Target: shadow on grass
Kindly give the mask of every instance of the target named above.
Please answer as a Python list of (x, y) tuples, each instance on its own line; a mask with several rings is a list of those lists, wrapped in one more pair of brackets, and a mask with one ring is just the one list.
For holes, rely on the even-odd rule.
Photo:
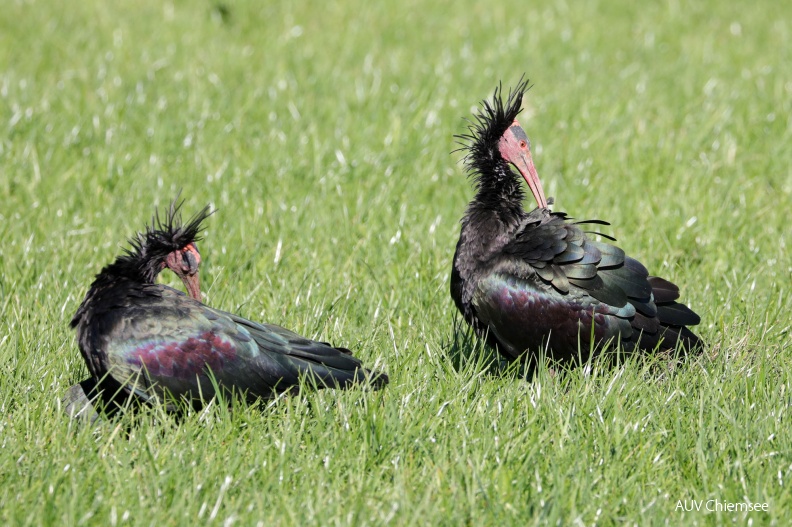
[[(119, 430), (128, 434), (142, 422), (170, 423), (178, 426), (190, 419), (232, 421), (235, 415), (243, 415), (250, 410), (264, 415), (282, 412), (284, 405), (280, 404), (283, 400), (297, 401), (301, 412), (314, 413), (312, 398), (307, 396), (325, 390), (357, 391), (364, 402), (374, 393), (381, 391), (376, 378), (344, 385), (338, 384), (330, 385), (307, 373), (301, 374), (298, 383), (281, 389), (274, 389), (269, 397), (254, 396), (234, 388), (229, 389), (221, 385), (209, 371), (211, 391), (204, 393), (200, 392), (195, 396), (175, 396), (167, 391), (128, 390), (137, 383), (122, 385), (109, 376), (98, 382), (91, 377), (69, 387), (60, 401), (63, 410), (73, 423), (79, 426), (100, 426), (106, 423), (113, 423)], [(287, 411), (294, 406), (290, 403), (285, 406)]]
[(471, 327), (462, 320), (460, 316), (454, 315), (452, 322), (452, 331), (450, 336), (442, 339), (440, 347), (455, 371), (460, 372), (470, 369), (478, 371), (485, 371), (490, 374), (500, 374), (504, 368), (508, 367), (508, 361), (502, 358), (495, 349), (487, 345), (484, 339), (478, 338)]

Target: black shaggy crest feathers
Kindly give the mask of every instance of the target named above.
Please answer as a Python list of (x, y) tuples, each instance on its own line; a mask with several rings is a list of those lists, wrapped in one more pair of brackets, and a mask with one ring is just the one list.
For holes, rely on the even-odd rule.
[(475, 177), (477, 186), (481, 184), (480, 177), (488, 172), (496, 160), (497, 152), (495, 146), (504, 133), (511, 125), (522, 109), (523, 94), (530, 88), (528, 79), (521, 79), (517, 86), (509, 91), (509, 95), (504, 102), (502, 84), (495, 89), (491, 103), (485, 99), (481, 102), (482, 107), (468, 127), (469, 133), (454, 136), (462, 147), (458, 150), (466, 152), (466, 156), (463, 160), (470, 175)]
[(165, 259), (171, 252), (181, 249), (190, 244), (201, 240), (200, 233), (203, 229), (201, 224), (211, 213), (208, 205), (192, 217), (186, 224), (182, 224), (180, 210), (184, 202), (177, 203), (178, 196), (170, 205), (164, 219), (160, 218), (158, 211), (152, 218), (151, 225), (146, 227), (146, 233), (138, 233), (128, 241), (132, 247), (124, 250), (124, 254), (118, 257), (114, 262), (103, 269), (97, 279), (104, 275), (122, 276), (127, 278), (140, 280), (144, 283), (153, 283), (161, 269)]
[[(143, 249), (166, 256), (172, 251), (181, 249), (190, 243), (200, 241), (200, 233), (203, 229), (201, 224), (211, 213), (208, 205), (192, 217), (186, 225), (181, 224), (180, 210), (184, 202), (177, 203), (174, 199), (169, 208), (165, 220), (161, 220), (157, 211), (152, 219), (152, 225), (147, 227)], [(139, 241), (142, 235), (137, 235)]]

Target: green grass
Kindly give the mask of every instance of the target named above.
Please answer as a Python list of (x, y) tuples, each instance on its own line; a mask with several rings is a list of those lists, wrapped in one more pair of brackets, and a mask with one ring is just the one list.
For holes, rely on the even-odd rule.
[[(26, 525), (418, 525), (765, 524), (787, 525), (792, 515), (792, 392), (790, 213), (792, 198), (792, 24), (782, 2), (519, 2), (327, 2), (70, 2), (6, 1), (0, 15), (0, 523)], [(532, 139), (537, 167), (557, 211), (609, 220), (621, 247), (682, 287), (685, 300), (703, 316), (700, 332), (710, 346), (705, 355), (670, 371), (652, 359), (553, 377), (544, 369), (533, 384), (490, 362), (491, 356), (461, 328), (447, 289), (461, 214), (471, 195), (452, 137), (500, 80), (512, 86), (524, 72), (534, 81), (521, 122)], [(75, 426), (60, 411), (58, 399), (67, 387), (87, 375), (68, 323), (96, 272), (181, 188), (188, 213), (210, 202), (215, 208), (202, 246), (202, 281), (208, 304), (350, 347), (367, 363), (387, 370), (392, 383), (384, 392), (310, 392), (257, 407), (211, 408), (178, 421), (156, 408), (93, 428)], [(678, 499), (769, 502), (768, 513), (684, 513), (675, 510)]]

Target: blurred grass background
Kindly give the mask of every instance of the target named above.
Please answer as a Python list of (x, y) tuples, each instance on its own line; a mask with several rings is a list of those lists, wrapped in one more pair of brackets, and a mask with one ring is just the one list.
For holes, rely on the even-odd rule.
[[(792, 263), (788, 217), (792, 202), (792, 20), (782, 3), (660, 2), (416, 2), (117, 2), (8, 1), (0, 11), (0, 272), (0, 521), (11, 524), (181, 525), (186, 523), (356, 525), (605, 523), (786, 524), (791, 510), (789, 392)], [(537, 167), (557, 211), (609, 220), (622, 248), (683, 288), (683, 299), (703, 317), (700, 333), (711, 344), (707, 355), (663, 376), (650, 360), (527, 383), (511, 370), (492, 372), (488, 356), (460, 325), (448, 293), (449, 271), (462, 213), (472, 196), (453, 137), (499, 82), (513, 86), (524, 72), (533, 81), (521, 120), (532, 141)], [(210, 202), (219, 211), (207, 221), (201, 281), (209, 304), (350, 347), (369, 365), (388, 370), (392, 385), (382, 393), (309, 393), (259, 408), (216, 409), (178, 421), (156, 409), (93, 429), (77, 428), (62, 415), (57, 400), (67, 387), (87, 375), (68, 322), (99, 269), (181, 189), (187, 214)], [(675, 512), (677, 499), (770, 502), (770, 513), (710, 514)]]

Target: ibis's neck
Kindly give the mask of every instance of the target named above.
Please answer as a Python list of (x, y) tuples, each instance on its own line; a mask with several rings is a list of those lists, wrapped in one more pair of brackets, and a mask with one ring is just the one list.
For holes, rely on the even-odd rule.
[(480, 173), (476, 179), (478, 184), (476, 195), (468, 207), (466, 218), (473, 222), (500, 222), (507, 228), (519, 222), (525, 212), (523, 208), (523, 201), (525, 197), (522, 180), (506, 164), (501, 162), (485, 173)]
[(152, 284), (156, 282), (156, 278), (162, 268), (149, 259), (144, 258), (141, 254), (132, 253), (117, 257), (114, 262), (104, 267), (101, 272), (97, 277), (97, 281), (101, 278), (105, 278), (105, 280), (124, 279), (144, 284)]

